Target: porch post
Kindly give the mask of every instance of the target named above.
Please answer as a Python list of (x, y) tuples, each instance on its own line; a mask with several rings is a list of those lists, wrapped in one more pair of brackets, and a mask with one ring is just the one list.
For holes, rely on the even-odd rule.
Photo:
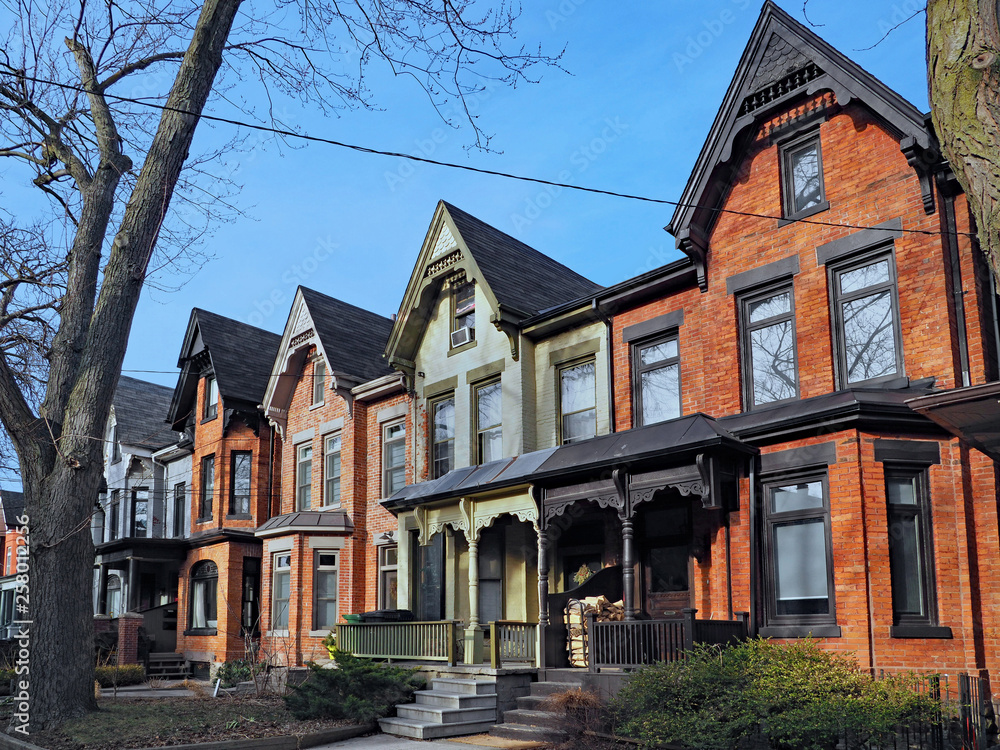
[(138, 564), (134, 557), (130, 557), (128, 561), (128, 584), (127, 599), (123, 600), (124, 611), (132, 612), (138, 609), (138, 596), (139, 592), (138, 573)]
[(546, 668), (545, 641), (547, 627), (549, 623), (548, 602), (549, 589), (548, 574), (547, 533), (540, 520), (537, 529), (537, 549), (538, 559), (537, 563), (538, 577), (538, 620), (536, 654), (536, 666), (542, 669)]
[(95, 614), (107, 615), (107, 595), (108, 573), (108, 566), (104, 563), (99, 564), (98, 583), (98, 599)]
[(484, 638), (483, 633), (479, 625), (479, 602), (478, 598), (479, 590), (478, 537), (470, 533), (467, 535), (469, 550), (469, 623), (465, 633), (465, 649), (464, 659), (465, 663), (479, 665), (483, 662)]
[(623, 593), (624, 617), (627, 622), (635, 619), (634, 595), (634, 567), (635, 563), (633, 522), (630, 516), (621, 516), (622, 526), (623, 552), (622, 558), (623, 570)]

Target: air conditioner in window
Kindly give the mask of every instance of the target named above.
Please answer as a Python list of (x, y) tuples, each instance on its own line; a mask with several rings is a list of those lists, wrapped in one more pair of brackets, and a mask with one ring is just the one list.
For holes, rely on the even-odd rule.
[(474, 329), (469, 327), (461, 327), (451, 333), (451, 344), (452, 348), (455, 348), (471, 342), (474, 338)]

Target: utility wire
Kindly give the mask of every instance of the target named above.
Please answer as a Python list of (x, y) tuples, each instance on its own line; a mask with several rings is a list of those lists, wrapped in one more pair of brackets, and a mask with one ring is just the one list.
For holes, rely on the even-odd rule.
[[(405, 159), (437, 166), (583, 192), (682, 208), (704, 209), (718, 213), (726, 213), (740, 216), (780, 221), (860, 230), (867, 229), (885, 229), (877, 226), (829, 222), (812, 219), (795, 219), (765, 214), (688, 203), (560, 182), (434, 159), (427, 157), (351, 144), (327, 138), (203, 113), (199, 114), (157, 103), (123, 96), (104, 91), (102, 95), (120, 101), (236, 126), (290, 138), (325, 144), (369, 154)], [(20, 79), (49, 85), (85, 94), (91, 93), (79, 86), (20, 74)], [(952, 232), (941, 230), (901, 229), (905, 233), (935, 236), (952, 235), (976, 238), (978, 234), (969, 232)]]

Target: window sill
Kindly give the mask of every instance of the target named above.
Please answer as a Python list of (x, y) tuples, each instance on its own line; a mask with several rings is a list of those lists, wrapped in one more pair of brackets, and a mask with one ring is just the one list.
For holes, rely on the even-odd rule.
[(252, 514), (246, 513), (239, 513), (235, 514), (227, 514), (225, 518), (228, 520), (252, 520), (253, 518)]
[(341, 502), (338, 502), (331, 504), (321, 506), (316, 510), (322, 511), (339, 510), (342, 506)]
[(311, 637), (326, 637), (333, 630), (335, 626), (331, 626), (329, 629), (312, 630), (307, 634)]
[(212, 522), (213, 518), (212, 515), (208, 517), (198, 518), (195, 520), (195, 524), (204, 524)]
[(308, 407), (310, 411), (320, 408), (325, 405), (325, 401), (321, 401), (312, 404)]
[(218, 418), (218, 414), (214, 414), (216, 415), (205, 417), (201, 420), (200, 424), (205, 424), (209, 422), (213, 421)]
[(912, 638), (935, 639), (951, 639), (953, 636), (951, 627), (909, 624), (891, 626), (890, 634), (891, 638)]
[(790, 215), (784, 218), (779, 219), (777, 225), (779, 228), (828, 210), (830, 207), (829, 201), (825, 200), (815, 206), (795, 214)]
[(763, 637), (778, 638), (803, 638), (807, 637), (822, 638), (840, 638), (842, 634), (840, 626), (832, 625), (788, 625), (784, 626), (773, 626), (763, 627), (758, 630), (758, 634)]
[(217, 629), (209, 628), (193, 628), (182, 631), (184, 636), (214, 636), (218, 633)]
[(268, 637), (289, 637), (289, 630), (269, 630), (264, 634)]
[(457, 354), (470, 349), (474, 348), (479, 341), (475, 339), (467, 343), (457, 347), (450, 348), (447, 354), (450, 357)]

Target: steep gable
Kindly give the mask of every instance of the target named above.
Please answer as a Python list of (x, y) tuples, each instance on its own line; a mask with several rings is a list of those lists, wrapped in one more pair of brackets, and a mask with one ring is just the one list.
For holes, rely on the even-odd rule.
[(283, 435), (291, 400), (308, 352), (314, 347), (326, 364), (332, 389), (348, 402), (349, 410), (352, 399), (351, 389), (361, 384), (393, 374), (382, 354), (392, 326), (392, 320), (300, 285), (295, 295), (283, 335), (272, 363), (268, 385), (262, 401), (268, 418)]
[(707, 281), (706, 268), (710, 232), (746, 149), (762, 123), (803, 98), (831, 90), (839, 106), (855, 100), (867, 107), (900, 139), (901, 149), (921, 179), (925, 210), (934, 211), (929, 175), (940, 163), (933, 137), (923, 113), (871, 74), (861, 68), (768, 0), (765, 4), (677, 207), (666, 230), (676, 237), (677, 247), (687, 254), (697, 265), (699, 283), (704, 291)]
[(171, 402), (173, 389), (122, 375), (119, 379), (113, 398), (113, 407), (118, 440), (121, 444), (146, 448), (155, 450), (177, 442), (178, 434), (170, 430), (165, 423)]
[(481, 316), (479, 326), (491, 323), (514, 340), (520, 321), (559, 304), (599, 292), (602, 287), (535, 249), (448, 203), (439, 201), (405, 293), (385, 351), (390, 363), (404, 371), (412, 370), (412, 361), (435, 302), (443, 291), (448, 278), (463, 274), (479, 284), (489, 303), (489, 314)]

